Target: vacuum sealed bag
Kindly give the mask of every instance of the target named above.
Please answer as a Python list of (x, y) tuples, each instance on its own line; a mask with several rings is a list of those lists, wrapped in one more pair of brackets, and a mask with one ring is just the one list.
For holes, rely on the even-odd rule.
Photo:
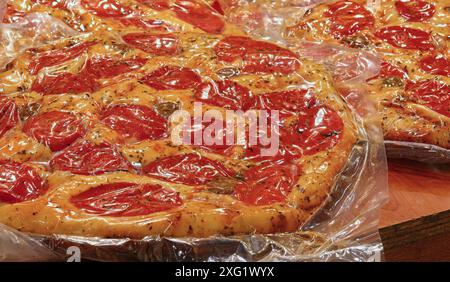
[[(356, 71), (344, 68), (348, 57), (356, 58), (363, 69), (376, 69), (376, 59), (325, 44), (287, 49), (288, 44), (275, 38), (250, 38), (236, 24), (230, 23), (206, 3), (189, 0), (161, 1), (89, 1), (10, 1), (0, 32), (10, 34), (1, 41), (6, 50), (0, 82), (0, 245), (3, 260), (73, 260), (73, 254), (84, 260), (115, 261), (379, 261), (382, 256), (382, 246), (378, 233), (378, 212), (386, 199), (387, 175), (383, 138), (375, 108), (365, 95), (364, 84), (354, 77), (337, 84), (336, 74), (345, 75)], [(24, 25), (31, 17), (50, 18), (46, 27), (65, 24), (69, 30), (56, 28), (58, 34), (32, 32), (39, 25)], [(319, 63), (312, 56), (326, 51), (335, 53)], [(356, 103), (348, 103), (339, 94), (346, 90)], [(28, 46), (21, 43), (29, 33), (36, 35)], [(22, 15), (11, 21), (12, 12)], [(358, 70), (358, 76), (366, 77), (365, 71)]]
[[(428, 2), (430, 1), (361, 0), (347, 1), (309, 1), (220, 0), (216, 1), (230, 21), (239, 25), (250, 34), (283, 42), (293, 51), (297, 50), (310, 52), (312, 48), (302, 48), (305, 43), (329, 44), (338, 48), (353, 49), (353, 53), (363, 53), (359, 58), (340, 61), (347, 65), (355, 64), (353, 70), (344, 66), (344, 74), (338, 69), (335, 77), (338, 81), (354, 79), (367, 85), (368, 98), (376, 104), (379, 111), (387, 149), (388, 157), (401, 157), (430, 162), (448, 163), (450, 155), (449, 139), (450, 129), (450, 93), (449, 68), (450, 64), (448, 42), (449, 31), (448, 14), (449, 1)], [(373, 75), (373, 69), (360, 59), (369, 57), (377, 56), (379, 70)], [(327, 60), (329, 53), (318, 53), (314, 47), (313, 51), (319, 61)], [(419, 159), (417, 152), (424, 157)]]

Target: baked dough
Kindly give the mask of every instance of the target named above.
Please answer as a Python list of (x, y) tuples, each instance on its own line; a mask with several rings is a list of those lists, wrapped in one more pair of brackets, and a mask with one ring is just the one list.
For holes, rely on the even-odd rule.
[(424, 143), (450, 148), (450, 55), (449, 51), (450, 21), (450, 0), (432, 1), (403, 0), (356, 1), (335, 1), (315, 6), (306, 12), (305, 16), (285, 29), (285, 37), (291, 40), (301, 39), (342, 44), (348, 47), (377, 52), (383, 59), (380, 75), (368, 81), (370, 97), (378, 106), (386, 140), (406, 141)]
[[(225, 235), (287, 232), (296, 230), (320, 208), (358, 140), (365, 138), (355, 116), (333, 87), (332, 80), (324, 68), (274, 44), (237, 35), (197, 32), (148, 32), (118, 28), (111, 31), (101, 29), (27, 50), (10, 63), (0, 76), (0, 110), (8, 116), (0, 122), (0, 222), (21, 231), (47, 235), (59, 234), (116, 238), (142, 238), (149, 235), (204, 237), (217, 234)], [(177, 108), (193, 114), (195, 102), (203, 102), (203, 112), (213, 109), (223, 114), (228, 110), (278, 110), (281, 117), (280, 149), (274, 157), (261, 157), (258, 152), (261, 146), (240, 145), (220, 146), (175, 145), (170, 137), (177, 123), (168, 119)]]

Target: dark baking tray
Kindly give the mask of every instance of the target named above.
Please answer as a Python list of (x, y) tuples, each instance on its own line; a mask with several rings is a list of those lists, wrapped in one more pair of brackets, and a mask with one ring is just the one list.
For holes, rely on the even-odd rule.
[(386, 153), (388, 158), (396, 158), (407, 159), (434, 164), (450, 164), (450, 149), (447, 149), (434, 145), (420, 143), (397, 141), (390, 141), (386, 140), (385, 143)]

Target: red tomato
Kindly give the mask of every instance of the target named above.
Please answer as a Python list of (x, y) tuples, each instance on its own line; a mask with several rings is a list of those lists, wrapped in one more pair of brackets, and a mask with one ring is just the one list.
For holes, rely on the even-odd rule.
[(195, 96), (196, 100), (204, 102), (208, 104), (233, 110), (241, 110), (245, 111), (253, 106), (251, 101), (252, 95), (249, 89), (234, 82), (230, 80), (225, 80), (223, 81), (216, 81), (213, 83), (204, 84), (200, 87), (195, 89)]
[[(391, 77), (404, 78), (408, 78), (408, 74), (407, 74), (406, 70), (400, 68), (392, 64), (385, 61), (383, 61), (382, 63), (381, 61), (380, 69), (378, 75), (377, 75), (366, 80), (369, 81), (380, 78), (387, 78)], [(349, 98), (348, 97), (350, 93), (346, 93), (350, 91), (349, 89), (340, 89), (342, 93), (340, 94), (347, 98)]]
[(86, 92), (95, 92), (99, 88), (99, 84), (95, 80), (94, 78), (88, 75), (67, 73), (61, 73), (59, 74), (53, 74), (45, 75), (39, 78), (33, 82), (31, 89), (33, 91), (35, 91), (44, 95), (52, 95), (70, 93), (74, 93), (76, 94)]
[(140, 184), (120, 182), (100, 185), (89, 189), (71, 198), (70, 201), (73, 205), (85, 212), (91, 214), (96, 214), (104, 216), (141, 216), (174, 208), (182, 205), (183, 201), (177, 192), (157, 185), (149, 184)]
[(292, 190), (293, 186), (297, 183), (300, 175), (300, 167), (296, 165), (281, 165), (271, 162), (269, 162), (251, 168), (244, 173), (245, 181), (246, 182), (237, 184), (235, 188), (235, 196), (241, 201), (249, 205), (253, 205), (257, 206), (268, 205), (276, 203), (285, 202), (287, 197)]
[(215, 11), (208, 6), (200, 2), (189, 0), (176, 0), (172, 3), (166, 0), (139, 0), (137, 1), (155, 10), (161, 11), (169, 9), (175, 13), (178, 18), (208, 33), (216, 34), (222, 32), (225, 25), (223, 19), (219, 15), (215, 14)]
[(89, 47), (95, 44), (95, 42), (85, 42), (83, 43), (79, 43), (72, 46), (57, 50), (52, 50), (39, 53), (34, 56), (33, 57), (29, 65), (29, 70), (32, 75), (36, 74), (43, 68), (61, 64), (62, 63), (73, 59), (79, 56), (88, 50)]
[(147, 6), (155, 10), (161, 11), (164, 10), (169, 9), (169, 4), (168, 0), (138, 0), (138, 2)]
[(130, 45), (151, 54), (159, 56), (175, 55), (179, 53), (179, 42), (178, 38), (173, 35), (169, 34), (158, 34), (136, 33), (132, 33), (121, 36), (125, 42)]
[(128, 26), (134, 26), (139, 27), (145, 29), (149, 29), (157, 31), (169, 31), (172, 29), (168, 26), (167, 26), (165, 22), (160, 20), (147, 19), (140, 15), (136, 15), (132, 16), (129, 16), (118, 19), (123, 25)]
[(165, 66), (158, 69), (146, 76), (142, 78), (142, 81), (149, 86), (157, 90), (181, 90), (194, 88), (199, 86), (201, 82), (201, 79), (199, 75), (190, 69), (182, 67), (172, 66)]
[(331, 24), (330, 28), (331, 30), (331, 34), (336, 38), (340, 38), (352, 35), (362, 30), (372, 28), (374, 25), (375, 20), (372, 14), (366, 9), (361, 5), (351, 1), (339, 1), (330, 5), (329, 4), (329, 9), (325, 12), (324, 16), (330, 18)]
[(269, 131), (272, 134), (277, 134), (279, 139), (279, 147), (276, 153), (272, 156), (261, 156), (261, 148), (270, 148), (271, 145), (260, 146), (261, 144), (246, 147), (246, 158), (258, 161), (270, 159), (277, 160), (282, 159), (288, 161), (306, 155), (311, 155), (331, 148), (337, 144), (341, 138), (344, 127), (343, 121), (338, 114), (334, 111), (325, 107), (320, 106), (316, 106), (297, 113), (297, 118), (294, 123), (291, 122), (289, 126), (281, 125), (276, 132)]
[(253, 40), (247, 37), (235, 36), (229, 36), (219, 42), (214, 48), (214, 50), (219, 60), (231, 63), (239, 59), (243, 60), (243, 66), (242, 71), (248, 73), (277, 73), (288, 74), (296, 70), (300, 66), (300, 62), (297, 56), (290, 51), (268, 42), (258, 41)]
[(382, 78), (392, 77), (405, 78), (407, 77), (407, 73), (402, 69), (395, 66), (387, 62), (383, 61), (381, 64), (380, 72), (379, 73), (379, 77)]
[(138, 57), (127, 59), (122, 60), (117, 58), (96, 56), (88, 60), (83, 71), (87, 74), (93, 76), (97, 79), (104, 78), (108, 78), (116, 76), (130, 72), (134, 70), (142, 67), (147, 61), (147, 59)]
[(0, 203), (16, 203), (35, 199), (44, 194), (47, 189), (47, 185), (45, 180), (41, 178), (37, 172), (33, 168), (16, 162), (5, 160), (0, 160)]
[(431, 55), (424, 58), (420, 60), (419, 64), (422, 70), (434, 75), (450, 76), (450, 60), (445, 57), (444, 55), (440, 54), (434, 54), (436, 55)]
[(147, 175), (153, 177), (171, 182), (189, 185), (203, 185), (209, 182), (218, 176), (223, 176), (230, 177), (236, 175), (233, 171), (227, 168), (222, 164), (220, 162), (203, 157), (197, 154), (191, 153), (189, 154), (169, 156), (155, 161), (145, 166), (143, 170)]
[(211, 9), (211, 8), (204, 4), (190, 0), (176, 0), (170, 9), (175, 12), (176, 16), (180, 19), (208, 33), (216, 34), (221, 33), (224, 29), (225, 24), (222, 18)]
[(220, 3), (218, 0), (214, 0), (214, 1), (211, 5), (212, 8), (219, 13), (219, 14), (224, 15), (224, 12)]
[[(303, 142), (294, 129), (285, 127), (283, 120), (289, 117), (298, 116), (310, 116), (312, 119), (317, 109), (317, 101), (309, 90), (301, 89), (270, 93), (254, 96), (258, 99), (256, 108), (271, 111), (275, 110), (280, 111), (279, 117), (281, 121), (278, 127), (271, 128), (264, 131), (260, 128), (257, 133), (258, 144), (248, 144), (245, 155), (247, 159), (252, 159), (256, 161), (271, 159), (275, 160), (280, 159), (289, 160), (297, 158), (304, 154), (308, 153), (306, 146)], [(272, 148), (273, 144), (261, 145), (259, 141), (261, 137), (273, 139), (273, 134), (278, 135), (279, 141), (279, 146), (276, 153), (271, 156), (262, 156), (261, 150)], [(267, 122), (268, 126), (272, 124), (270, 117)]]
[(106, 109), (101, 115), (101, 119), (104, 124), (120, 133), (125, 138), (129, 138), (137, 141), (161, 139), (167, 136), (167, 121), (156, 113), (151, 109), (145, 106), (139, 105), (118, 105)]
[(425, 21), (433, 17), (435, 10), (435, 6), (432, 4), (425, 1), (417, 0), (403, 0), (399, 1), (396, 1), (395, 4), (398, 13), (409, 21), (414, 22), (418, 22)]
[(425, 81), (421, 81), (415, 82), (409, 81), (406, 85), (406, 91), (414, 97), (419, 100), (418, 102), (424, 105), (445, 116), (450, 117), (450, 85), (445, 84), (434, 80), (427, 80)]
[(11, 100), (3, 97), (0, 97), (0, 138), (9, 130), (15, 126), (19, 121), (19, 110), (15, 103)]
[(301, 146), (303, 155), (309, 155), (317, 153), (321, 151), (329, 149), (335, 146), (341, 139), (344, 128), (343, 122), (339, 115), (333, 110), (326, 107), (313, 107), (305, 113), (300, 114), (298, 119), (292, 130), (290, 135), (286, 136), (281, 136), (282, 143), (289, 144), (297, 143)]
[(83, 136), (86, 130), (79, 119), (74, 115), (70, 113), (57, 111), (49, 111), (32, 117), (27, 120), (23, 127), (23, 132), (49, 147), (53, 151), (59, 151), (70, 145), (78, 139)]
[(283, 112), (295, 113), (296, 112), (302, 111), (315, 105), (316, 104), (316, 100), (311, 92), (311, 91), (303, 89), (297, 89), (285, 91), (268, 93), (255, 96), (256, 101), (256, 108), (260, 109), (271, 110), (277, 110)]
[(94, 144), (87, 141), (83, 141), (81, 142), (77, 142), (68, 147), (53, 157), (50, 162), (50, 167), (54, 170), (68, 171), (75, 174), (88, 175), (99, 175), (107, 172), (122, 171), (132, 171), (132, 166), (120, 153), (116, 148), (106, 142), (99, 144)]
[(430, 33), (423, 31), (417, 29), (399, 26), (389, 26), (380, 29), (375, 32), (375, 36), (395, 47), (406, 49), (414, 49), (424, 51), (430, 51), (436, 49), (432, 42), (432, 39)]

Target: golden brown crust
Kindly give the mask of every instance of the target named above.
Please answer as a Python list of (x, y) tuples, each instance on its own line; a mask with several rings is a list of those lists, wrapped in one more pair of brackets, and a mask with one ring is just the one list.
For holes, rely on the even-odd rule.
[[(404, 89), (408, 80), (415, 81), (422, 81), (433, 80), (449, 86), (450, 80), (448, 76), (431, 74), (421, 69), (419, 65), (420, 59), (438, 52), (448, 59), (450, 55), (448, 38), (450, 29), (448, 24), (450, 16), (448, 8), (450, 4), (448, 0), (431, 2), (435, 7), (435, 13), (430, 19), (419, 21), (409, 21), (399, 14), (395, 6), (395, 0), (368, 1), (355, 0), (351, 2), (363, 5), (374, 15), (374, 25), (357, 32), (351, 36), (340, 38), (332, 38), (330, 29), (332, 18), (324, 16), (330, 6), (340, 1), (335, 1), (318, 5), (308, 10), (304, 17), (296, 22), (286, 27), (285, 32), (285, 37), (290, 40), (296, 40), (301, 39), (341, 44), (353, 48), (360, 48), (377, 52), (384, 61), (407, 73), (407, 77), (400, 79), (394, 85), (382, 77), (368, 80), (368, 89), (371, 99), (376, 103), (381, 114), (384, 134), (386, 140), (406, 141), (431, 144), (440, 146), (444, 148), (450, 148), (449, 128), (450, 118), (433, 110), (425, 104), (420, 102)], [(383, 27), (399, 26), (417, 29), (431, 34), (436, 51), (432, 51), (397, 48), (375, 37), (373, 33)]]
[(377, 79), (376, 81), (372, 81), (369, 87), (372, 100), (376, 102), (382, 119), (382, 126), (386, 140), (423, 143), (435, 145), (445, 148), (450, 148), (450, 119), (447, 117), (435, 112), (428, 107), (412, 102), (403, 89), (399, 87), (385, 85), (382, 79)]
[[(272, 233), (297, 230), (299, 224), (303, 222), (308, 218), (309, 214), (301, 210), (284, 205), (257, 208), (246, 205), (229, 196), (217, 195), (210, 193), (192, 193), (192, 188), (187, 186), (170, 184), (159, 181), (143, 176), (125, 173), (112, 173), (107, 175), (88, 177), (84, 176), (69, 176), (63, 173), (56, 173), (49, 177), (50, 186), (55, 188), (50, 190), (46, 196), (32, 202), (1, 206), (0, 221), (23, 231), (44, 234), (65, 234), (87, 236), (96, 236), (109, 238), (120, 237), (140, 238), (151, 235), (176, 236), (174, 237), (191, 236), (202, 237), (218, 234), (226, 235), (255, 233)], [(144, 216), (126, 217), (109, 217), (92, 215), (81, 212), (69, 202), (69, 198), (97, 185), (116, 182), (149, 183), (157, 183), (180, 191), (182, 196), (186, 199), (184, 205), (166, 212), (159, 212)]]
[[(326, 199), (337, 176), (343, 168), (354, 145), (362, 136), (354, 116), (344, 101), (338, 96), (329, 76), (323, 67), (306, 60), (301, 60), (301, 65), (295, 72), (285, 75), (261, 75), (247, 74), (229, 78), (247, 87), (256, 95), (306, 85), (311, 89), (319, 103), (335, 111), (343, 121), (344, 127), (340, 141), (333, 147), (312, 155), (302, 157), (296, 161), (302, 168), (301, 176), (285, 202), (259, 206), (245, 204), (232, 195), (218, 194), (186, 185), (170, 183), (145, 176), (126, 172), (114, 172), (96, 176), (82, 176), (60, 171), (42, 172), (48, 180), (49, 187), (48, 192), (35, 200), (12, 204), (0, 203), (0, 222), (22, 231), (43, 234), (63, 234), (87, 236), (140, 238), (151, 235), (203, 237), (216, 234), (229, 235), (236, 234), (285, 232), (297, 230)], [(180, 38), (182, 54), (169, 57), (153, 56), (137, 49), (125, 48), (115, 33), (99, 32), (61, 41), (42, 47), (41, 51), (71, 45), (79, 41), (95, 41), (87, 56), (119, 52), (126, 58), (137, 55), (148, 58), (147, 63), (140, 69), (119, 77), (102, 81), (102, 86), (97, 92), (74, 95), (41, 95), (29, 90), (32, 82), (41, 74), (31, 75), (26, 69), (33, 50), (26, 52), (14, 61), (8, 73), (20, 73), (22, 78), (20, 87), (3, 88), (3, 95), (13, 100), (21, 107), (36, 103), (35, 114), (57, 109), (71, 112), (83, 119), (86, 123), (93, 124), (84, 138), (94, 143), (100, 143), (105, 140), (118, 145), (120, 152), (131, 162), (145, 165), (156, 159), (177, 154), (191, 152), (219, 161), (229, 168), (239, 168), (256, 165), (250, 161), (244, 161), (239, 151), (229, 156), (223, 156), (192, 147), (171, 145), (169, 138), (155, 141), (144, 141), (136, 143), (122, 143), (117, 133), (98, 122), (98, 110), (114, 104), (135, 104), (153, 107), (157, 103), (172, 101), (178, 103), (182, 109), (192, 112), (193, 90), (176, 90), (158, 91), (140, 82), (139, 78), (161, 66), (167, 64), (192, 68), (199, 72), (203, 79), (219, 79), (218, 71), (224, 68), (239, 68), (239, 62), (228, 63), (216, 61), (212, 47), (225, 36), (194, 33), (173, 34)], [(100, 184), (116, 182), (156, 183), (179, 192), (184, 204), (179, 207), (142, 216), (123, 217), (101, 216), (84, 212), (72, 205), (69, 198)], [(0, 148), (0, 159), (46, 163), (52, 155), (47, 147), (24, 135), (19, 124), (0, 140), (0, 144), (12, 144)], [(78, 72), (79, 64), (71, 62), (65, 65), (69, 71)], [(13, 81), (8, 79), (8, 75), (1, 75), (0, 85), (12, 85)], [(23, 142), (10, 143), (15, 137)], [(213, 108), (223, 112), (222, 108), (211, 106), (204, 108)]]
[[(44, 13), (62, 21), (70, 27), (81, 32), (120, 30), (130, 32), (139, 32), (146, 28), (149, 31), (186, 32), (205, 32), (191, 23), (181, 20), (173, 11), (166, 9), (157, 10), (151, 8), (142, 1), (136, 0), (111, 0), (111, 6), (118, 3), (127, 9), (133, 11), (128, 18), (137, 17), (147, 20), (155, 21), (154, 27), (149, 27), (148, 29), (141, 25), (128, 22), (121, 22), (115, 16), (109, 17), (98, 15), (84, 3), (91, 2), (92, 7), (97, 2), (102, 2), (97, 0), (89, 1), (84, 0), (76, 1), (67, 5), (52, 5), (51, 1), (19, 0), (8, 1), (8, 5), (14, 10), (25, 15), (33, 13)], [(224, 21), (224, 27), (217, 33), (224, 34), (244, 34), (236, 26)], [(204, 5), (202, 1), (193, 0), (192, 2), (202, 3)], [(57, 3), (65, 3), (65, 1), (54, 1)], [(167, 2), (176, 2), (168, 0)], [(115, 14), (113, 10), (112, 14)], [(163, 22), (162, 26), (160, 22)]]

